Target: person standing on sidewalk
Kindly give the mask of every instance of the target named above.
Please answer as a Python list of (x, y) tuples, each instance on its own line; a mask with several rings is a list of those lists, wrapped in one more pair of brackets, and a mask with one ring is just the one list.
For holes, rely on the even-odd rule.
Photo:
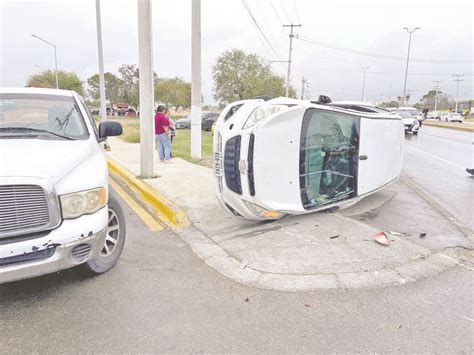
[(169, 121), (165, 114), (167, 108), (163, 105), (159, 105), (156, 110), (155, 121), (155, 141), (157, 146), (159, 159), (163, 162), (169, 162), (170, 158), (171, 143), (170, 136), (171, 132), (169, 127), (170, 125)]
[(170, 157), (172, 157), (172, 146), (173, 140), (176, 134), (175, 124), (171, 117), (171, 109), (169, 108), (167, 108), (165, 112), (165, 116), (166, 116), (169, 122), (170, 136), (170, 142), (171, 146), (170, 151)]

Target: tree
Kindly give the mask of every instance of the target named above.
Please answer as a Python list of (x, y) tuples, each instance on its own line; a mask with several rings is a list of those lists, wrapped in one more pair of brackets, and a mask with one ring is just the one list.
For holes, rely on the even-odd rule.
[[(225, 52), (217, 58), (216, 62), (212, 69), (214, 82), (214, 98), (225, 103), (229, 103), (238, 100), (249, 99), (261, 95), (268, 95), (274, 97), (285, 96), (285, 82), (283, 78), (275, 74), (271, 70), (270, 65), (265, 63), (263, 59), (254, 54), (247, 54), (242, 50), (234, 49)], [(290, 93), (290, 97), (295, 97), (295, 90), (291, 88)]]
[(122, 64), (118, 70), (119, 74), (119, 78), (123, 83), (123, 89), (122, 98), (125, 102), (137, 107), (139, 103), (139, 74), (138, 67), (135, 65)]
[(400, 106), (400, 102), (398, 101), (393, 100), (391, 101), (385, 102), (381, 102), (380, 105), (382, 107), (398, 107)]
[[(56, 81), (55, 72), (51, 70), (45, 70), (39, 73), (34, 74), (29, 77), (25, 86), (27, 87), (50, 88), (56, 88)], [(76, 91), (78, 94), (83, 95), (84, 93), (83, 87), (83, 83), (80, 79), (75, 73), (71, 72), (62, 71), (58, 71), (58, 79), (59, 89), (72, 90)]]
[[(123, 101), (123, 91), (124, 82), (115, 75), (109, 72), (104, 73), (105, 81), (105, 85), (106, 97), (110, 102), (111, 106), (112, 105), (118, 102)], [(99, 74), (95, 74), (87, 79), (88, 88), (88, 92), (92, 99), (96, 100), (100, 100), (100, 93)]]
[(191, 84), (178, 77), (173, 78), (158, 78), (155, 82), (155, 101), (163, 103), (167, 105), (172, 105), (176, 106), (189, 107), (191, 103)]

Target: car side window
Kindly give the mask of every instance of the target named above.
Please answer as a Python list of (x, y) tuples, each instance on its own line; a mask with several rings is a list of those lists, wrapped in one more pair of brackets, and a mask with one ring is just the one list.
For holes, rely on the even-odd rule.
[(90, 110), (83, 100), (82, 97), (78, 96), (81, 104), (84, 108), (87, 114), (87, 116), (93, 128), (96, 138), (97, 140), (99, 137), (99, 136), (97, 124), (93, 117), (92, 112), (91, 114)]

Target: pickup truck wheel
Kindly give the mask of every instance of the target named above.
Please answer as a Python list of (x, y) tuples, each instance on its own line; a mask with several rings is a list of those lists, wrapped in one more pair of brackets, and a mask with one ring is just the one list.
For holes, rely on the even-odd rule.
[(109, 216), (106, 234), (106, 238), (101, 250), (96, 258), (90, 260), (82, 265), (85, 271), (91, 275), (104, 273), (109, 270), (115, 265), (121, 254), (125, 243), (126, 229), (124, 213), (117, 199), (110, 193), (108, 204), (108, 216)]

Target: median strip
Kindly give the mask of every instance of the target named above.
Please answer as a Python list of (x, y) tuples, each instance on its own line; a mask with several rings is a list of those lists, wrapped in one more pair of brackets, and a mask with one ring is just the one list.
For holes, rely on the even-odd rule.
[(109, 171), (114, 177), (118, 179), (135, 193), (140, 200), (144, 202), (145, 206), (154, 214), (173, 229), (181, 230), (188, 226), (189, 222), (185, 213), (185, 212), (163, 196), (144, 181), (137, 178), (129, 171), (123, 167), (112, 158), (108, 157), (108, 163)]

